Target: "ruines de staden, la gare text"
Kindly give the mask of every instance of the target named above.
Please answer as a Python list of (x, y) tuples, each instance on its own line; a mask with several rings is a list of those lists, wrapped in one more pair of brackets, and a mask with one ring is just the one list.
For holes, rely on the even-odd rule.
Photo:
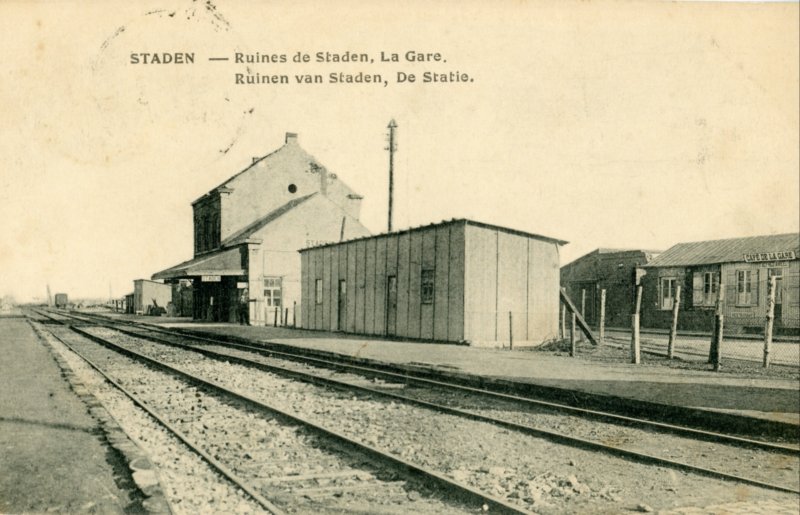
[[(367, 64), (416, 63), (444, 64), (448, 60), (439, 52), (423, 52), (410, 50), (403, 52), (394, 52), (380, 51), (375, 58), (368, 53), (349, 52), (338, 53), (323, 51), (311, 53), (298, 51), (292, 54), (282, 53), (249, 53), (235, 52), (232, 57), (209, 57), (208, 61), (231, 61), (236, 64), (288, 64), (363, 63)], [(331, 72), (323, 75), (318, 73), (286, 74), (266, 74), (247, 69), (245, 73), (234, 73), (234, 84), (379, 84), (386, 86), (390, 83), (382, 73), (368, 73), (362, 70), (355, 72)], [(468, 73), (457, 71), (428, 71), (412, 73), (408, 71), (395, 71), (393, 82), (399, 84), (430, 83), (454, 83), (475, 82)], [(195, 52), (162, 52), (158, 53), (138, 52), (130, 54), (130, 64), (196, 64)]]
[[(320, 51), (312, 54), (298, 51), (291, 56), (291, 63), (346, 63), (353, 62), (374, 63), (375, 59), (367, 53), (359, 53), (347, 51), (343, 53), (325, 52)], [(130, 57), (130, 64), (195, 64), (195, 52), (131, 52)], [(401, 53), (380, 51), (379, 62), (401, 62), (401, 57), (404, 62), (440, 62), (445, 63), (446, 59), (438, 52), (420, 52), (412, 50)], [(251, 53), (235, 52), (233, 62), (240, 64), (265, 64), (272, 63), (277, 64), (290, 62), (290, 56), (285, 53)], [(231, 59), (224, 57), (222, 58), (208, 58), (211, 60), (226, 61)]]

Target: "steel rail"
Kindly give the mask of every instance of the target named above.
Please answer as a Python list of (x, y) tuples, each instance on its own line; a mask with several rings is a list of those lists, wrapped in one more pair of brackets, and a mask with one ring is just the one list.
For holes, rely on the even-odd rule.
[[(697, 439), (756, 449), (786, 453), (800, 456), (800, 447), (784, 445), (776, 443), (757, 440), (684, 426), (584, 408), (484, 389), (416, 376), (410, 373), (399, 373), (333, 360), (314, 357), (270, 348), (264, 345), (252, 345), (226, 341), (173, 331), (147, 325), (125, 322), (125, 325), (182, 338), (186, 338), (222, 346), (226, 346), (263, 354), (267, 354), (323, 367), (343, 370), (362, 375), (383, 377), (396, 381), (443, 388), (551, 409), (576, 415), (634, 427), (645, 428)], [(118, 322), (105, 320), (104, 324), (113, 329), (121, 330), (113, 325)], [(138, 332), (137, 336), (146, 337)], [(268, 346), (272, 342), (263, 342)]]
[(257, 489), (220, 462), (208, 454), (195, 443), (151, 408), (143, 401), (111, 377), (99, 366), (52, 331), (48, 331), (50, 335), (54, 337), (101, 375), (105, 380), (125, 395), (137, 406), (143, 410), (151, 417), (173, 434), (194, 452), (236, 486), (244, 491), (270, 513), (274, 515), (284, 515), (285, 512), (273, 504), (259, 493)]
[(500, 513), (531, 514), (531, 512), (469, 486), (455, 481), (440, 473), (384, 452), (372, 446), (354, 440), (341, 433), (321, 426), (303, 417), (282, 410), (241, 392), (234, 391), (215, 381), (201, 378), (183, 370), (104, 339), (74, 326), (68, 326), (76, 333), (122, 354), (135, 359), (199, 385), (240, 401), (256, 409), (269, 412), (303, 426), (339, 444), (370, 456), (377, 461), (419, 476), (436, 484), (448, 494), (462, 501), (477, 501)]
[[(260, 342), (262, 345), (225, 341), (167, 329), (152, 325), (121, 320), (117, 321), (93, 314), (81, 314), (112, 329), (120, 330), (115, 324), (124, 325), (184, 338), (266, 354), (316, 365), (326, 368), (340, 369), (367, 376), (377, 376), (397, 381), (449, 389), (514, 402), (522, 403), (577, 415), (583, 417), (684, 436), (706, 441), (710, 441), (749, 448), (786, 453), (800, 456), (800, 447), (784, 445), (679, 425), (584, 408), (485, 389), (416, 376), (410, 373), (398, 373), (350, 363), (340, 360), (325, 359), (268, 347), (270, 345), (286, 345), (272, 342)], [(82, 320), (74, 315), (59, 314)]]
[(641, 452), (626, 449), (527, 425), (513, 422), (500, 418), (488, 416), (409, 397), (399, 394), (330, 378), (320, 377), (313, 374), (255, 361), (249, 359), (199, 347), (183, 344), (152, 336), (138, 334), (134, 331), (113, 328), (123, 334), (149, 340), (159, 343), (190, 350), (216, 359), (220, 358), (247, 366), (301, 380), (305, 382), (324, 385), (343, 390), (353, 390), (427, 408), (436, 411), (491, 424), (571, 446), (618, 456), (636, 462), (654, 464), (718, 479), (743, 483), (767, 489), (800, 494), (800, 489), (778, 485), (702, 467)]

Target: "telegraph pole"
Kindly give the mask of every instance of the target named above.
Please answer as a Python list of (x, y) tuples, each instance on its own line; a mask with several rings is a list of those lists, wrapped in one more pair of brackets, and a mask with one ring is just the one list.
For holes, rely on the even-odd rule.
[(385, 149), (389, 151), (389, 184), (388, 207), (388, 232), (392, 232), (393, 212), (393, 179), (394, 157), (394, 152), (396, 151), (395, 132), (397, 125), (394, 119), (392, 119), (387, 126), (389, 130), (389, 146)]

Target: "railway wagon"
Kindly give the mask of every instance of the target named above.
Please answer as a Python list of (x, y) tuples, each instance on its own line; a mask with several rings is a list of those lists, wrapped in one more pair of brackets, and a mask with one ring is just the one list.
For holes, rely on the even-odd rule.
[(66, 308), (68, 305), (68, 297), (66, 293), (59, 293), (55, 294), (55, 307), (58, 308)]

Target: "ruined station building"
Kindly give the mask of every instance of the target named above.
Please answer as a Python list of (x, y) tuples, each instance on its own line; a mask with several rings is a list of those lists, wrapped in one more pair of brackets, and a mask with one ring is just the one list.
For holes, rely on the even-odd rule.
[(287, 133), (284, 146), (264, 157), (254, 159), (249, 166), (193, 202), (194, 238), (194, 258), (154, 274), (153, 279), (172, 281), (191, 278), (193, 285), (193, 319), (228, 322), (243, 321), (253, 324), (273, 324), (290, 325), (301, 320), (300, 248), (366, 236), (370, 233), (359, 221), (361, 197), (299, 146), (296, 134)]

